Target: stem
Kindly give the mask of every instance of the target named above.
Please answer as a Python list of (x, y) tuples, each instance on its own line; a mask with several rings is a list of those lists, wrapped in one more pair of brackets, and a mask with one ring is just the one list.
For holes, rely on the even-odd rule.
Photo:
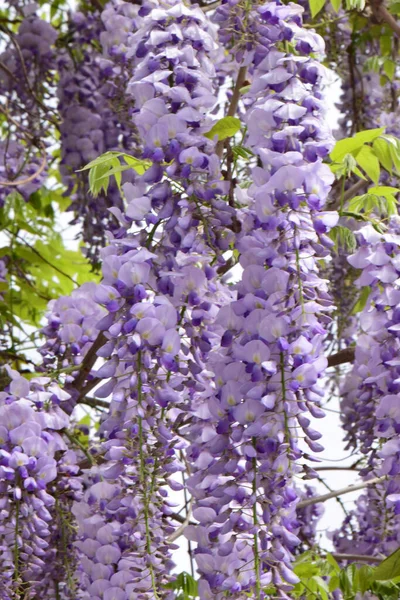
[(302, 308), (302, 312), (304, 315), (304, 301), (303, 286), (301, 278), (300, 260), (299, 253), (298, 249), (296, 248), (295, 252), (296, 256), (296, 266), (298, 278), (299, 288), (299, 293), (300, 301)]
[(343, 175), (342, 179), (341, 190), (340, 205), (339, 214), (340, 216), (343, 212), (344, 204), (345, 184), (345, 178)]
[[(142, 486), (143, 494), (144, 514), (146, 538), (146, 545), (147, 553), (151, 556), (151, 538), (149, 525), (148, 502), (147, 488), (145, 467), (145, 463), (143, 447), (143, 424), (142, 417), (138, 416), (139, 434), (139, 439), (140, 475), (140, 482)], [(141, 367), (141, 353), (139, 350), (138, 355), (138, 403), (141, 408), (142, 406), (142, 390)], [(149, 567), (152, 585), (155, 597), (156, 600), (160, 599), (159, 598), (156, 587), (155, 574), (154, 575), (153, 565), (149, 561)]]
[(337, 560), (350, 560), (356, 562), (360, 561), (362, 562), (381, 563), (384, 558), (382, 558), (370, 556), (358, 554), (351, 554), (333, 553), (332, 556)]
[(14, 579), (18, 584), (19, 574), (19, 545), (18, 541), (19, 531), (19, 520), (20, 504), (20, 500), (16, 500), (16, 508), (15, 527), (15, 531), (14, 552), (13, 550), (14, 558), (14, 567), (15, 565), (14, 574)]
[[(255, 564), (256, 586), (256, 600), (260, 599), (261, 586), (260, 583), (260, 562), (258, 542), (258, 533), (257, 500), (256, 502), (257, 494), (257, 461), (255, 456), (253, 462), (254, 475), (253, 484), (254, 501), (253, 506), (253, 523), (256, 529), (254, 536), (254, 560)], [(253, 438), (253, 447), (255, 447), (255, 438)]]
[[(284, 366), (285, 368), (284, 359), (284, 354), (281, 350), (280, 355), (280, 361), (281, 377), (282, 399), (282, 403), (284, 403), (286, 398), (286, 388), (285, 373)], [(285, 434), (286, 442), (290, 445), (290, 435), (288, 425), (288, 418), (284, 407), (283, 405), (283, 410), (285, 429)]]

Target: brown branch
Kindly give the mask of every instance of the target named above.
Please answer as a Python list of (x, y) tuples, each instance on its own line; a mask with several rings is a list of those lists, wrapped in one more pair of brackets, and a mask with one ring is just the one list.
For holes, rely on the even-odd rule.
[(356, 470), (356, 465), (351, 465), (347, 467), (333, 466), (328, 466), (314, 467), (313, 470), (316, 471), (352, 471)]
[(304, 508), (311, 505), (324, 502), (330, 499), (339, 497), (339, 496), (366, 488), (367, 487), (387, 480), (387, 476), (381, 476), (383, 477), (374, 478), (370, 480), (361, 482), (361, 483), (352, 485), (345, 488), (339, 489), (323, 495), (305, 499), (305, 500), (299, 502), (296, 506), (296, 508)]
[(370, 4), (372, 11), (379, 22), (384, 21), (392, 30), (400, 38), (400, 26), (395, 19), (387, 9), (384, 5), (383, 0), (371, 0)]
[[(361, 179), (351, 186), (348, 190), (344, 192), (343, 198), (343, 202), (346, 202), (351, 199), (355, 196), (365, 187), (369, 185), (369, 182)], [(332, 210), (339, 208), (341, 201), (341, 196), (340, 191), (330, 203), (329, 201), (329, 209)], [(334, 190), (336, 186), (332, 188)]]
[(84, 404), (91, 407), (96, 409), (99, 408), (109, 408), (110, 404), (110, 403), (104, 400), (94, 398), (90, 397), (84, 397), (78, 401), (80, 404)]
[(74, 383), (74, 388), (81, 391), (88, 375), (90, 372), (97, 359), (97, 351), (104, 345), (107, 340), (103, 332), (100, 332), (98, 336), (85, 356), (81, 364), (79, 374)]
[(368, 562), (377, 564), (381, 563), (384, 558), (370, 556), (358, 554), (349, 554), (335, 553), (330, 554), (338, 561), (342, 560), (358, 562)]
[(335, 354), (328, 356), (328, 367), (336, 366), (344, 363), (353, 362), (355, 355), (355, 347), (350, 347), (339, 351)]

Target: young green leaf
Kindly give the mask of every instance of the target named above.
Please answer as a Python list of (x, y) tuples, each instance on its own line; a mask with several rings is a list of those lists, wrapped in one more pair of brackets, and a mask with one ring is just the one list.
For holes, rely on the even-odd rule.
[(400, 575), (400, 548), (393, 553), (379, 564), (375, 569), (371, 576), (373, 581), (384, 581), (389, 580)]
[(371, 290), (370, 286), (366, 286), (364, 287), (363, 287), (357, 300), (351, 312), (352, 315), (356, 314), (362, 311), (365, 307), (367, 303)]
[(385, 139), (381, 138), (376, 138), (373, 143), (373, 148), (376, 155), (382, 166), (390, 173), (392, 173), (393, 162), (392, 159), (388, 143)]
[(335, 162), (340, 162), (346, 154), (352, 153), (356, 150), (360, 148), (365, 144), (373, 141), (384, 133), (385, 128), (380, 128), (376, 129), (373, 129), (360, 132), (351, 138), (346, 138), (338, 141), (330, 154), (330, 158)]
[(383, 69), (389, 80), (392, 81), (394, 77), (396, 69), (396, 64), (393, 60), (389, 59), (386, 59), (383, 65)]
[(228, 116), (223, 118), (216, 122), (210, 131), (204, 134), (206, 138), (212, 139), (216, 136), (218, 136), (218, 140), (221, 141), (233, 136), (240, 130), (241, 124), (240, 120), (235, 117), (230, 117)]
[(313, 18), (321, 11), (325, 4), (326, 0), (309, 0), (309, 5), (312, 18)]
[(358, 164), (368, 176), (374, 183), (378, 184), (379, 180), (380, 172), (380, 166), (379, 161), (375, 154), (373, 149), (369, 146), (363, 145), (360, 149), (355, 156)]
[(342, 0), (331, 0), (331, 4), (335, 12), (338, 13), (340, 9), (342, 2)]

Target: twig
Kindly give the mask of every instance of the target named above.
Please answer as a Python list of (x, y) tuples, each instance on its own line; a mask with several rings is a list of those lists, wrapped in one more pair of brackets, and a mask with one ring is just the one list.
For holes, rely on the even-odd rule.
[[(181, 515), (177, 513), (173, 513), (167, 516), (170, 518), (178, 522), (182, 523), (182, 524), (186, 522), (186, 516)], [(197, 524), (193, 521), (190, 521), (186, 524), (195, 525)]]
[(42, 152), (42, 159), (41, 163), (36, 171), (30, 176), (26, 178), (15, 181), (0, 181), (0, 186), (9, 187), (15, 187), (19, 186), (24, 185), (32, 181), (37, 177), (43, 172), (47, 165), (47, 159), (44, 147), (43, 147), (41, 143), (40, 147)]
[(384, 481), (387, 479), (387, 476), (380, 477), (349, 486), (348, 487), (333, 491), (329, 493), (300, 501), (296, 506), (296, 508), (304, 508), (308, 506), (319, 503), (324, 502), (330, 499), (335, 498), (344, 494), (350, 493)]
[(183, 518), (181, 526), (177, 528), (175, 532), (171, 534), (168, 538), (168, 542), (172, 542), (179, 538), (184, 532), (187, 526), (190, 522), (192, 514), (192, 507), (193, 499), (191, 499), (189, 503), (189, 505), (187, 513), (185, 517)]
[(315, 471), (337, 471), (335, 470), (341, 471), (341, 470), (345, 471), (349, 471), (356, 470), (356, 464), (354, 464), (346, 467), (334, 466), (329, 466), (313, 467), (314, 472)]
[(81, 400), (80, 398), (78, 403), (83, 404), (84, 404), (93, 408), (109, 408), (110, 404), (110, 403), (104, 400), (94, 398), (90, 397), (83, 397)]
[(370, 556), (358, 554), (348, 554), (336, 553), (332, 553), (331, 556), (337, 560), (345, 560), (357, 562), (359, 561), (364, 562), (369, 562), (378, 564), (381, 563), (384, 558)]
[(353, 362), (355, 355), (355, 347), (350, 347), (342, 350), (328, 357), (328, 367), (336, 366), (344, 363)]
[[(60, 269), (55, 265), (49, 261), (33, 246), (18, 234), (14, 236), (23, 242), (35, 254), (43, 261), (59, 273), (69, 279), (74, 285), (79, 286), (78, 282), (71, 276)], [(10, 235), (14, 235), (12, 231), (5, 229)]]

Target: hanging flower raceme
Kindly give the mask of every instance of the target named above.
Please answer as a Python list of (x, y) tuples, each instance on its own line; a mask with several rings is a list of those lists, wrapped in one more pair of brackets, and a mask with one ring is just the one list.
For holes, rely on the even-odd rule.
[[(171, 526), (168, 491), (182, 488), (175, 475), (184, 469), (176, 455), (186, 444), (177, 440), (175, 432), (184, 420), (191, 397), (208, 386), (201, 383), (202, 358), (210, 351), (213, 340), (212, 324), (219, 307), (232, 297), (230, 291), (218, 283), (216, 269), (210, 263), (225, 264), (223, 254), (234, 234), (230, 228), (235, 211), (220, 198), (228, 187), (221, 178), (215, 143), (204, 136), (214, 122), (205, 114), (217, 103), (213, 86), (214, 69), (209, 57), (216, 47), (202, 11), (179, 2), (159, 6), (150, 2), (139, 9), (137, 31), (125, 39), (127, 60), (133, 70), (128, 89), (134, 108), (132, 118), (144, 143), (143, 156), (152, 163), (146, 173), (123, 186), (128, 203), (127, 211), (112, 209), (127, 234), (112, 240), (110, 246), (103, 251), (103, 279), (93, 298), (108, 311), (97, 325), (107, 341), (96, 353), (106, 362), (91, 374), (99, 382), (106, 381), (95, 393), (100, 398), (111, 398), (110, 409), (100, 426), (102, 464), (91, 472), (92, 484), (74, 509), (79, 525), (77, 548), (82, 558), (78, 574), (82, 598), (102, 597), (106, 600), (130, 598), (140, 599), (169, 598), (172, 593), (166, 588), (171, 568), (169, 535), (176, 529)], [(117, 28), (126, 22), (116, 19)]]
[[(104, 32), (99, 13), (89, 15), (78, 12), (72, 16), (69, 25), (74, 46), (80, 50), (76, 57), (71, 50), (62, 52), (58, 59), (59, 82), (58, 86), (59, 110), (62, 120), (60, 127), (61, 135), (61, 159), (60, 170), (63, 182), (68, 186), (67, 193), (72, 193), (72, 202), (69, 210), (75, 212), (75, 218), (72, 223), (82, 221), (83, 239), (87, 244), (86, 252), (91, 261), (97, 262), (99, 249), (105, 245), (107, 230), (118, 231), (118, 223), (108, 209), (112, 207), (122, 208), (123, 204), (121, 194), (115, 183), (111, 182), (107, 192), (101, 191), (97, 198), (90, 194), (87, 171), (78, 171), (103, 153), (112, 150), (130, 151), (134, 141), (131, 136), (130, 142), (124, 127), (123, 120), (119, 114), (120, 108), (113, 100), (114, 90), (110, 89), (108, 70), (101, 53), (94, 47), (93, 42), (100, 39)], [(124, 176), (124, 180), (133, 180), (134, 171)]]
[[(301, 29), (301, 8), (295, 5), (283, 6), (271, 3), (245, 11), (256, 41), (238, 55), (251, 62), (249, 71), (253, 79), (247, 97), (251, 106), (246, 115), (247, 136), (243, 144), (259, 157), (259, 165), (252, 169), (253, 183), (247, 191), (239, 190), (241, 201), (247, 197), (247, 207), (240, 211), (241, 231), (233, 245), (239, 253), (243, 273), (236, 287), (236, 299), (219, 310), (216, 321), (221, 333), (221, 344), (209, 356), (207, 366), (214, 376), (213, 392), (194, 412), (196, 418), (191, 428), (192, 443), (188, 455), (194, 471), (188, 483), (195, 502), (193, 514), (200, 524), (187, 528), (187, 536), (198, 544), (195, 557), (202, 577), (199, 584), (200, 598), (244, 597), (245, 592), (263, 598), (263, 589), (272, 582), (284, 594), (297, 579), (290, 570), (291, 551), (299, 541), (295, 534), (295, 508), (297, 497), (292, 478), (300, 469), (297, 461), (303, 455), (297, 439), (301, 430), (312, 452), (320, 452), (319, 433), (310, 428), (310, 420), (303, 414), (309, 410), (313, 416), (324, 416), (319, 406), (323, 392), (318, 382), (326, 366), (321, 347), (330, 302), (325, 281), (319, 278), (317, 260), (326, 255), (332, 244), (325, 234), (337, 221), (337, 214), (322, 210), (333, 179), (329, 169), (320, 162), (332, 148), (332, 139), (322, 114), (319, 84), (322, 74), (320, 66), (306, 54), (322, 50), (322, 40), (313, 33)], [(282, 50), (286, 42), (293, 44), (302, 55), (294, 57)], [(245, 3), (225, 3), (233, 13)]]
[(397, 464), (400, 448), (398, 441), (399, 418), (397, 405), (400, 386), (399, 337), (400, 291), (398, 287), (399, 267), (400, 232), (398, 218), (392, 218), (385, 233), (380, 233), (369, 224), (358, 232), (358, 249), (348, 260), (353, 267), (362, 271), (356, 282), (362, 293), (369, 292), (365, 306), (359, 316), (361, 332), (356, 341), (354, 365), (343, 384), (341, 408), (343, 425), (349, 448), (357, 449), (366, 456), (361, 473), (367, 480), (375, 477), (388, 476), (388, 480), (381, 482), (363, 494), (357, 504), (357, 513), (353, 512), (335, 538), (338, 549), (348, 549), (352, 546), (368, 553), (388, 554), (397, 547), (398, 505), (400, 483)]
[(81, 485), (77, 474), (79, 470), (74, 452), (69, 450), (62, 435), (64, 428), (69, 428), (69, 419), (59, 405), (68, 395), (48, 378), (33, 378), (29, 382), (14, 371), (7, 369), (11, 380), (6, 391), (0, 393), (0, 482), (1, 496), (0, 527), (0, 562), (2, 575), (0, 585), (1, 597), (10, 600), (17, 596), (29, 599), (39, 597), (51, 600), (59, 596), (74, 568), (68, 528), (63, 520), (73, 501), (79, 498)]
[(11, 193), (17, 191), (27, 200), (31, 194), (40, 188), (46, 176), (48, 153), (45, 145), (39, 141), (48, 131), (51, 112), (42, 101), (49, 87), (49, 81), (55, 69), (54, 45), (58, 35), (55, 29), (48, 23), (35, 14), (36, 5), (32, 5), (30, 9), (22, 9), (26, 16), (20, 24), (16, 34), (11, 33), (9, 39), (3, 41), (4, 50), (0, 55), (0, 60), (3, 66), (0, 72), (1, 103), (5, 108), (1, 111), (13, 124), (11, 137), (0, 141), (0, 208)]

